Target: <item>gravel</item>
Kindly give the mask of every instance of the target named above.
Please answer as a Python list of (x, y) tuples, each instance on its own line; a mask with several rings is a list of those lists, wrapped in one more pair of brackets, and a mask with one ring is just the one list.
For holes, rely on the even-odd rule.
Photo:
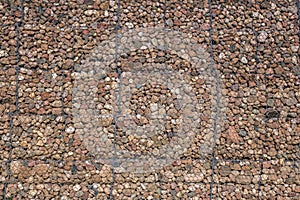
[(256, 64), (255, 55), (256, 51), (255, 47), (256, 45), (255, 36), (252, 29), (248, 28), (246, 29), (231, 28), (233, 29), (228, 29), (214, 30), (212, 34), (214, 56), (215, 66), (222, 74), (235, 74), (233, 73), (242, 74), (246, 74), (255, 73), (256, 69)]
[(13, 23), (12, 25), (5, 25), (1, 27), (1, 31), (0, 38), (1, 42), (0, 55), (0, 64), (1, 68), (7, 66), (11, 66), (16, 64), (17, 62), (17, 57), (16, 46), (17, 44), (15, 27)]
[(21, 113), (44, 114), (48, 114), (61, 115), (63, 106), (62, 98), (64, 87), (65, 80), (64, 79), (64, 72), (61, 70), (57, 70), (55, 69), (47, 71), (39, 69), (31, 69), (21, 68), (18, 78), (19, 82), (18, 94), (19, 108)]
[[(223, 0), (194, 2), (190, 1), (174, 1), (166, 3), (162, 0), (150, 1), (121, 1), (119, 7), (116, 1), (85, 0), (49, 1), (0, 1), (0, 198), (15, 199), (211, 199), (268, 199), (299, 199), (300, 188), (299, 175), (300, 112), (299, 73), (299, 26), (296, 1), (287, 0), (271, 1), (257, 0), (252, 2)], [(184, 41), (166, 39), (166, 46), (161, 42), (167, 38), (151, 33), (153, 27), (167, 28), (187, 35)], [(187, 73), (184, 79), (190, 86), (183, 89), (187, 94), (194, 94), (192, 101), (199, 104), (196, 109), (188, 109), (185, 103), (191, 100), (180, 94), (181, 76), (167, 74), (172, 70)], [(128, 30), (146, 28), (150, 43), (160, 47), (152, 49), (134, 42), (145, 36), (140, 32), (132, 43)], [(105, 63), (106, 73), (88, 82), (83, 78), (91, 77), (91, 69), (98, 69), (104, 56), (111, 56), (111, 63)], [(191, 65), (189, 56), (205, 59), (205, 75)], [(167, 163), (146, 158), (168, 152), (175, 161)], [(164, 146), (178, 140), (178, 145), (190, 142), (183, 152), (175, 145), (169, 153)], [(200, 45), (205, 53), (199, 55), (198, 51), (187, 46), (189, 42)], [(133, 170), (134, 167), (145, 170), (140, 173), (124, 172), (118, 169)], [(97, 120), (91, 120), (90, 108), (97, 109)], [(118, 59), (114, 61), (116, 53), (116, 28), (118, 32)], [(188, 124), (185, 135), (180, 137), (180, 127)], [(140, 47), (136, 50), (124, 53), (125, 47)], [(160, 169), (154, 170), (150, 167), (157, 162), (161, 162)], [(177, 47), (180, 55), (170, 51), (170, 47)], [(78, 102), (79, 95), (85, 95), (84, 102)], [(212, 68), (218, 69), (219, 80), (213, 72)], [(109, 41), (106, 46), (98, 46), (102, 41)], [(163, 117), (153, 120), (152, 113)], [(151, 124), (156, 123), (154, 127), (160, 131), (150, 130)], [(123, 96), (118, 98), (119, 85)], [(133, 162), (121, 163), (131, 157)], [(101, 134), (94, 134), (95, 126)], [(176, 46), (176, 42), (182, 42), (182, 46)], [(147, 159), (132, 159), (136, 156)], [(219, 90), (213, 86), (220, 84)], [(121, 106), (122, 111), (115, 115)], [(215, 107), (219, 102), (219, 111)], [(111, 159), (117, 155), (120, 159)], [(78, 111), (79, 117), (73, 114)]]
[(3, 115), (4, 113), (13, 112), (16, 108), (15, 103), (16, 99), (15, 95), (16, 89), (16, 83), (15, 68), (11, 66), (7, 65), (9, 66), (4, 66), (0, 68), (0, 99), (1, 97), (0, 104), (0, 115)]
[[(0, 142), (1, 144), (0, 151), (1, 149), (0, 159), (3, 163), (2, 164), (6, 163), (5, 162), (9, 157), (10, 149), (10, 145), (9, 141), (10, 137), (10, 116), (5, 114), (1, 114), (0, 123), (1, 121), (0, 128), (0, 134), (1, 138)], [(1, 170), (4, 172), (6, 168), (3, 164)]]

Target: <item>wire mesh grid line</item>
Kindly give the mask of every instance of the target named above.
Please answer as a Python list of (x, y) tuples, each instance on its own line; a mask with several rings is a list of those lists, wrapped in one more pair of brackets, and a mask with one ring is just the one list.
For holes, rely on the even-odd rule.
[[(33, 162), (52, 163), (60, 164), (69, 163), (71, 162), (76, 164), (79, 163), (90, 163), (93, 165), (98, 166), (98, 164), (101, 164), (101, 160), (94, 159), (70, 160), (64, 160), (44, 159), (34, 159), (26, 158), (22, 159), (18, 158), (20, 159), (11, 159), (11, 161), (18, 162), (22, 162), (27, 163), (31, 161)], [(236, 160), (230, 159), (220, 159), (216, 158), (216, 162), (220, 163), (221, 162), (226, 162), (238, 164), (239, 163), (248, 163), (246, 162), (260, 163), (261, 161), (261, 159), (256, 160), (242, 159), (234, 159)], [(208, 162), (212, 161), (210, 159), (192, 158), (186, 158), (181, 160), (195, 161), (203, 161)], [(284, 158), (283, 163), (288, 162), (296, 163), (300, 162), (300, 160), (285, 159)], [(277, 159), (272, 159), (268, 160), (263, 160), (262, 162), (266, 163), (269, 162), (274, 162), (279, 160)], [(159, 158), (162, 159), (166, 159), (163, 157)]]
[[(16, 52), (17, 64), (15, 67), (16, 71), (15, 75), (16, 79), (15, 100), (15, 109), (13, 112), (9, 113), (9, 157), (6, 163), (6, 169), (8, 176), (8, 180), (9, 180), (12, 173), (11, 170), (11, 166), (10, 166), (12, 159), (12, 152), (13, 148), (12, 143), (12, 136), (13, 120), (14, 112), (15, 114), (18, 110), (18, 99), (19, 93), (18, 95), (19, 83), (18, 79), (19, 73), (19, 68), (18, 64), (20, 60), (20, 55), (19, 48), (20, 44), (19, 35), (19, 26), (22, 25), (22, 22), (20, 23), (16, 21), (15, 22), (15, 30), (16, 34), (15, 38), (16, 42)], [(6, 200), (7, 187), (8, 183), (6, 181), (4, 184), (3, 192), (3, 196), (4, 200)], [(23, 8), (22, 3), (23, 5), (23, 1), (21, 1), (21, 10), (22, 20), (24, 15)], [(9, 2), (9, 5), (11, 8), (12, 4), (11, 6)]]
[[(117, 1), (117, 7), (118, 5), (116, 16), (117, 14), (117, 22), (115, 30), (116, 30), (115, 43), (115, 58), (114, 60), (116, 65), (116, 69), (115, 69), (118, 76), (119, 81), (120, 80), (118, 84), (119, 91), (117, 94), (117, 99), (116, 97), (117, 103), (117, 113), (119, 113), (121, 112), (120, 108), (121, 88), (122, 85), (121, 80), (121, 75), (122, 71), (121, 70), (118, 66), (118, 61), (119, 41), (118, 43), (119, 38), (120, 20), (120, 0)], [(117, 151), (116, 146), (116, 131), (117, 118), (115, 117), (113, 118), (114, 122), (114, 129), (113, 152), (114, 150), (112, 164), (114, 166), (116, 158)], [(111, 200), (114, 199), (113, 194), (115, 179), (115, 170), (113, 166), (112, 171), (112, 180), (110, 188), (110, 193), (109, 197)]]
[[(20, 68), (17, 64), (16, 69), (16, 100), (15, 104), (16, 108), (15, 112), (18, 112), (19, 108), (18, 102), (19, 100), (19, 72)], [(16, 23), (17, 43), (16, 48), (17, 56), (17, 60), (19, 63), (20, 59), (19, 46), (20, 45), (19, 42), (19, 25), (20, 24)]]
[(300, 37), (300, 1), (298, 0), (296, 0), (296, 4), (298, 12), (298, 24), (299, 28), (298, 33), (299, 39)]
[[(17, 64), (16, 68), (16, 85), (15, 96), (16, 100), (15, 103), (16, 108), (14, 112), (9, 114), (10, 118), (9, 134), (10, 139), (9, 140), (10, 143), (9, 158), (6, 165), (7, 170), (8, 174), (8, 178), (10, 178), (11, 174), (11, 170), (10, 166), (12, 159), (12, 135), (13, 119), (14, 113), (18, 111), (18, 86), (19, 84), (18, 79), (19, 71), (19, 67)], [(19, 23), (17, 22), (15, 23), (16, 39), (16, 47), (17, 59), (17, 63), (20, 61), (19, 46)], [(3, 195), (5, 200), (6, 198), (7, 183), (5, 183), (4, 187), (3, 191), (4, 189)]]

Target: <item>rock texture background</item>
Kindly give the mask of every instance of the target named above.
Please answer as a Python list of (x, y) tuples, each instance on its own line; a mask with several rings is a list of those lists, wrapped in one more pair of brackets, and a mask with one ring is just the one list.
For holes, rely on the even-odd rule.
[[(129, 0), (112, 1), (104, 0), (0, 0), (0, 199), (196, 199), (300, 199), (300, 76), (299, 21), (300, 5), (298, 0), (209, 0), (195, 1), (191, 0), (153, 1)], [(139, 28), (142, 27), (162, 27), (187, 33), (205, 49), (210, 53), (212, 66), (219, 71), (218, 79), (223, 84), (219, 92), (227, 99), (226, 116), (222, 126), (216, 128), (213, 152), (204, 158), (200, 152), (200, 144), (207, 130), (207, 124), (217, 119), (212, 119), (204, 113), (201, 117), (199, 135), (179, 160), (160, 170), (142, 174), (126, 173), (115, 173), (111, 167), (100, 162), (87, 150), (82, 140), (77, 134), (71, 114), (75, 67), (88, 57), (91, 50), (118, 30)], [(185, 68), (190, 67), (183, 60), (161, 52), (145, 51), (132, 53), (129, 57), (146, 62), (158, 62)], [(134, 151), (140, 149), (143, 144), (131, 137), (119, 137), (118, 145)], [(193, 83), (198, 96), (205, 99), (204, 81), (199, 79)], [(142, 116), (136, 123), (147, 123), (147, 109), (134, 110)], [(123, 70), (131, 66), (128, 58), (120, 58), (117, 65)], [(162, 137), (154, 137), (150, 140), (158, 146), (166, 143), (168, 138)], [(139, 106), (143, 107), (143, 96), (137, 93), (135, 100), (141, 98)], [(150, 102), (158, 102), (156, 95), (145, 99)], [(99, 85), (99, 96), (105, 92), (105, 85)], [(168, 129), (176, 128), (176, 124), (168, 123)], [(114, 84), (114, 79), (109, 79), (106, 84)], [(112, 121), (104, 122), (109, 126)], [(118, 77), (112, 73), (110, 77)]]

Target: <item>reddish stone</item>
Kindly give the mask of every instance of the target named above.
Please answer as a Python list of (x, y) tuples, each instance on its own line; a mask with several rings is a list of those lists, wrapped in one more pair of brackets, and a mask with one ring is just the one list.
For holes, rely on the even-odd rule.
[(231, 126), (228, 130), (228, 135), (227, 139), (232, 142), (237, 143), (239, 143), (241, 140), (241, 138), (238, 134), (235, 128), (236, 127)]
[(81, 32), (85, 35), (89, 34), (89, 31), (85, 29), (86, 30), (84, 30)]

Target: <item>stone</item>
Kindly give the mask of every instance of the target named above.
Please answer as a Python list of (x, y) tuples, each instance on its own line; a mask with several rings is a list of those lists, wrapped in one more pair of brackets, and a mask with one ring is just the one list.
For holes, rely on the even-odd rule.
[(259, 42), (265, 42), (266, 38), (267, 40), (268, 34), (264, 31), (263, 31), (257, 36), (259, 37), (257, 37)]
[(78, 184), (77, 184), (73, 186), (73, 190), (76, 192), (80, 190), (81, 188), (82, 187)]
[(0, 105), (0, 115), (2, 112), (3, 114), (5, 110), (5, 106), (1, 104)]

